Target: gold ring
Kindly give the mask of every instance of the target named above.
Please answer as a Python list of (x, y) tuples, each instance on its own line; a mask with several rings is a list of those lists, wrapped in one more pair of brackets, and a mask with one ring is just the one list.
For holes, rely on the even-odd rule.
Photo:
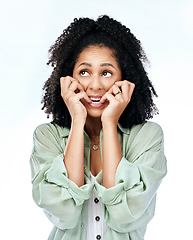
[(121, 93), (120, 89), (119, 91), (114, 94), (116, 95), (118, 94)]

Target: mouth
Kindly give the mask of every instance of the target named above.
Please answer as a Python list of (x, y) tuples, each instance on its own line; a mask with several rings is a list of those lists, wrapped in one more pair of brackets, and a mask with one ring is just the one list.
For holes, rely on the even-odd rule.
[(102, 104), (100, 102), (101, 98), (102, 97), (90, 97), (91, 100), (93, 104)]
[(103, 105), (104, 104), (100, 102), (102, 97), (103, 96), (89, 96), (89, 97), (92, 102), (88, 104), (93, 108), (101, 108)]

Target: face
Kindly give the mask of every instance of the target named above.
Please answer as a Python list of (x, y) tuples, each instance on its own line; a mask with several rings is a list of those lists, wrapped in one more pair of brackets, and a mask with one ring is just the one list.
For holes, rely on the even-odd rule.
[(103, 95), (113, 86), (116, 81), (121, 81), (122, 77), (121, 70), (113, 53), (108, 47), (90, 46), (82, 51), (79, 56), (77, 61), (74, 67), (73, 74), (73, 78), (77, 79), (81, 84), (85, 90), (87, 94), (92, 101), (92, 103), (88, 103), (87, 101), (83, 100), (82, 101), (87, 110), (88, 115), (94, 117), (100, 117), (105, 108), (108, 106), (108, 102), (101, 104), (99, 102)]

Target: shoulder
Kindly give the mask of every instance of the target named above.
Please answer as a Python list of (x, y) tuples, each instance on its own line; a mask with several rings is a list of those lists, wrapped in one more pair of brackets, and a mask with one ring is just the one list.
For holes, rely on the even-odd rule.
[(138, 125), (132, 128), (131, 131), (130, 135), (130, 139), (134, 146), (138, 146), (141, 149), (145, 149), (145, 151), (148, 149), (155, 149), (159, 150), (162, 148), (164, 140), (163, 133), (162, 129), (160, 125), (154, 122), (149, 121), (142, 124)]
[(130, 132), (127, 136), (125, 133), (123, 137), (125, 156), (132, 159), (136, 159), (144, 153), (147, 152), (156, 152), (163, 151), (163, 143), (164, 145), (163, 133), (162, 129), (159, 124), (153, 122), (147, 121), (145, 123), (133, 126), (130, 130)]
[(36, 127), (36, 129), (34, 131), (34, 135), (45, 134), (49, 133), (50, 132), (55, 132), (56, 128), (53, 124), (49, 123), (44, 123)]
[(61, 136), (60, 132), (62, 128), (59, 126), (55, 124), (49, 123), (39, 125), (34, 131), (33, 138), (33, 147), (32, 154), (41, 161), (49, 161), (60, 154), (63, 153), (64, 149), (64, 142), (62, 137)]
[(157, 123), (149, 121), (148, 121), (144, 123), (141, 130), (148, 132), (154, 133), (163, 134), (163, 131), (160, 125)]
[(60, 137), (65, 134), (64, 133), (68, 134), (69, 133), (69, 129), (58, 126), (60, 125), (49, 123), (44, 123), (40, 125), (34, 130), (34, 135), (35, 139), (37, 137), (52, 137), (50, 136), (55, 137)]
[(120, 123), (118, 123), (118, 128), (123, 135), (125, 134), (126, 135), (142, 133), (146, 133), (147, 132), (152, 133), (150, 132), (154, 133), (157, 132), (161, 134), (163, 134), (163, 133), (162, 129), (160, 125), (154, 122), (150, 121), (147, 121), (141, 124), (135, 125), (130, 128), (126, 128), (122, 127)]
[(124, 142), (131, 147), (132, 144), (132, 146), (141, 145), (158, 145), (162, 143), (163, 141), (163, 132), (161, 126), (154, 122), (148, 121), (142, 124), (136, 125), (131, 128), (127, 134), (125, 133), (123, 133)]
[(159, 135), (163, 135), (163, 131), (160, 125), (154, 122), (148, 121), (146, 122), (145, 123), (133, 126), (130, 131), (131, 134), (134, 133), (138, 135), (138, 134), (153, 135), (157, 134)]

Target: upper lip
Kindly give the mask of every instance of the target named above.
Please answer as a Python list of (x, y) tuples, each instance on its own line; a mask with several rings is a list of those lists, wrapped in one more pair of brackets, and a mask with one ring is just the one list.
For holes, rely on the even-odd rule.
[(90, 97), (95, 98), (102, 98), (102, 96), (100, 95), (90, 95), (89, 98), (92, 98)]

